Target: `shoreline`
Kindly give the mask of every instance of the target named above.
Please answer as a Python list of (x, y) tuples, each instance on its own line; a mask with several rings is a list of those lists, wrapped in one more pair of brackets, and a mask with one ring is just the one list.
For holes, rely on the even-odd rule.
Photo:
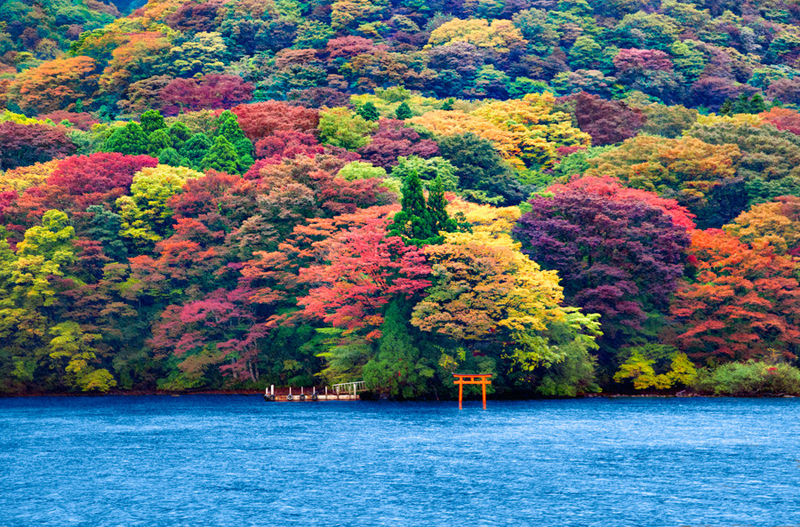
[[(210, 390), (188, 391), (163, 391), (159, 390), (147, 391), (115, 391), (107, 393), (84, 393), (64, 392), (44, 393), (0, 394), (0, 399), (7, 398), (64, 397), (97, 397), (120, 396), (132, 397), (143, 396), (153, 396), (174, 397), (200, 395), (218, 395), (237, 396), (264, 395), (261, 390), (239, 389), (237, 390)], [(759, 395), (741, 395), (737, 396), (678, 392), (671, 394), (645, 393), (639, 394), (611, 393), (589, 394), (583, 394), (572, 397), (501, 397), (493, 400), (498, 401), (529, 401), (552, 400), (570, 400), (600, 398), (614, 399), (619, 398), (752, 398), (766, 399), (787, 398), (797, 398), (798, 396), (785, 394)], [(430, 399), (416, 399), (395, 402), (410, 402), (431, 401)], [(432, 401), (455, 401), (458, 399), (436, 399)], [(366, 401), (380, 400), (381, 399), (362, 399)]]

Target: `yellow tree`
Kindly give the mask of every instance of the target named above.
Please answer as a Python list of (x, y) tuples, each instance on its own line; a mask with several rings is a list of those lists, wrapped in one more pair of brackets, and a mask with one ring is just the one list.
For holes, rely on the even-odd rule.
[(631, 187), (657, 192), (664, 197), (675, 199), (697, 216), (699, 225), (720, 226), (728, 217), (731, 208), (722, 195), (718, 200), (716, 194), (735, 179), (738, 165), (742, 157), (739, 147), (731, 144), (709, 144), (692, 137), (669, 139), (661, 137), (641, 135), (627, 140), (619, 147), (587, 161), (591, 168), (584, 173), (588, 176), (602, 176), (609, 175), (617, 177)]
[(456, 135), (470, 132), (492, 142), (499, 153), (510, 163), (519, 167), (525, 166), (519, 157), (521, 152), (515, 141), (514, 135), (489, 121), (481, 117), (457, 111), (434, 110), (423, 115), (415, 117), (409, 120), (412, 124), (420, 125), (436, 135), (445, 136)]
[(527, 165), (551, 166), (557, 158), (556, 147), (567, 146), (591, 146), (591, 136), (572, 125), (571, 115), (563, 112), (554, 112), (555, 97), (549, 93), (542, 94), (528, 94), (522, 99), (493, 102), (473, 111), (472, 115), (485, 119), (500, 128), (512, 134), (521, 158)]
[(341, 30), (362, 23), (374, 20), (379, 19), (386, 9), (389, 3), (384, 0), (338, 0), (331, 5), (331, 27), (335, 30)]
[(118, 46), (112, 53), (112, 58), (103, 72), (99, 80), (100, 90), (105, 93), (122, 94), (131, 83), (147, 78), (160, 73), (166, 62), (165, 58), (171, 47), (169, 37), (158, 30), (125, 35), (125, 42)]
[(552, 351), (538, 335), (546, 330), (551, 322), (564, 320), (566, 312), (560, 305), (564, 297), (556, 272), (545, 271), (521, 252), (520, 245), (511, 238), (509, 232), (520, 212), (515, 207), (497, 208), (455, 200), (447, 210), (452, 214), (460, 214), (472, 224), (472, 232), (444, 233), (445, 244), (426, 246), (425, 252), (432, 269), (433, 286), (427, 290), (427, 296), (413, 308), (411, 324), (422, 330), (470, 347), (489, 342), (502, 347), (504, 357), (533, 366), (542, 361), (556, 361)]
[(86, 100), (94, 93), (99, 78), (96, 73), (97, 65), (95, 60), (89, 57), (81, 56), (43, 62), (37, 67), (22, 72), (10, 86), (9, 99), (17, 103), (22, 109), (27, 111), (46, 112), (70, 109), (78, 99)]
[(172, 222), (172, 212), (168, 204), (170, 198), (181, 191), (187, 180), (202, 177), (202, 173), (183, 167), (173, 167), (165, 165), (160, 165), (154, 168), (145, 168), (135, 175), (131, 187), (131, 195), (118, 198), (116, 204), (123, 219), (120, 235), (146, 246), (162, 239), (167, 235)]
[(32, 165), (9, 170), (5, 173), (0, 181), (0, 192), (10, 190), (14, 190), (20, 193), (26, 189), (32, 187), (45, 183), (59, 164), (60, 160), (54, 160), (44, 163), (37, 163)]
[(757, 205), (748, 211), (742, 213), (730, 224), (724, 226), (723, 228), (727, 233), (735, 236), (752, 247), (767, 244), (772, 246), (776, 254), (783, 255), (788, 252), (795, 255), (800, 244), (800, 198), (792, 196), (781, 196), (772, 202)]
[(455, 18), (441, 25), (431, 33), (426, 49), (436, 46), (445, 45), (460, 42), (465, 42), (480, 48), (487, 48), (500, 53), (508, 53), (513, 45), (527, 45), (521, 33), (510, 20), (493, 20), (491, 23), (483, 19), (475, 19), (463, 20)]

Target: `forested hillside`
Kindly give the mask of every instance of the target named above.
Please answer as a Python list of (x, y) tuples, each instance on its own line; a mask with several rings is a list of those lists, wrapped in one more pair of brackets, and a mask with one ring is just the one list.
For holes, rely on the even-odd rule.
[(798, 393), (800, 332), (800, 75), (800, 5), (781, 1), (740, 2), (487, 0), (447, 1), (152, 0), (143, 6), (85, 0), (46, 2), (0, 0), (0, 392), (227, 389), (320, 384), (364, 379), (373, 393), (390, 398), (447, 397), (453, 372), (493, 373), (495, 393), (512, 396), (572, 396), (583, 393), (689, 389), (720, 394)]

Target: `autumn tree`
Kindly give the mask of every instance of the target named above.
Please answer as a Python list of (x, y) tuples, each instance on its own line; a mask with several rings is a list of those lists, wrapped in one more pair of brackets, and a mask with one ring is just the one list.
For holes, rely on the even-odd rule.
[(295, 106), (279, 101), (269, 101), (237, 106), (230, 110), (237, 116), (239, 124), (248, 138), (254, 142), (273, 134), (278, 131), (297, 131), (307, 133), (313, 132), (319, 124), (319, 114), (318, 110)]
[[(495, 216), (486, 227), (475, 228), (472, 233), (445, 234), (445, 244), (427, 246), (425, 251), (433, 270), (431, 277), (434, 285), (426, 291), (427, 295), (412, 310), (411, 324), (428, 334), (444, 347), (439, 364), (446, 368), (458, 368), (462, 363), (483, 373), (517, 374), (530, 379), (533, 371), (542, 366), (548, 367), (565, 361), (565, 349), (546, 337), (548, 329), (567, 319), (567, 312), (578, 312), (560, 307), (563, 296), (556, 272), (543, 270), (521, 252), (518, 244), (500, 227), (505, 222)], [(591, 325), (590, 318), (576, 323), (574, 336), (583, 332), (584, 323)]]
[(372, 136), (370, 143), (358, 149), (358, 152), (364, 160), (368, 161), (377, 166), (388, 168), (397, 164), (398, 157), (403, 157), (415, 156), (426, 158), (432, 157), (440, 153), (437, 144), (429, 139), (423, 139), (417, 131), (410, 127), (406, 127), (403, 123), (397, 120), (383, 119), (378, 122), (378, 128)]
[(3, 342), (0, 360), (6, 378), (18, 386), (31, 386), (36, 382), (55, 388), (107, 391), (117, 383), (106, 369), (97, 367), (97, 355), (92, 343), (102, 336), (86, 332), (74, 321), (56, 319), (52, 308), (58, 291), (58, 280), (66, 276), (66, 268), (75, 260), (76, 250), (73, 243), (76, 234), (65, 213), (52, 209), (43, 215), (41, 225), (32, 227), (26, 231), (24, 240), (18, 244), (16, 253), (11, 252), (5, 240), (0, 242), (2, 286), (7, 293), (0, 307), (0, 338)]
[(678, 289), (670, 313), (678, 325), (674, 335), (676, 345), (696, 361), (711, 364), (779, 356), (795, 357), (800, 341), (800, 297), (797, 280), (794, 275), (794, 263), (786, 257), (776, 255), (769, 245), (758, 245), (752, 249), (734, 237), (718, 230), (693, 231), (689, 259), (694, 269), (693, 278)]
[(683, 273), (684, 251), (690, 242), (685, 226), (676, 225), (664, 210), (635, 197), (616, 199), (593, 191), (577, 180), (554, 194), (538, 196), (530, 201), (531, 211), (523, 215), (513, 233), (522, 243), (523, 251), (546, 269), (557, 270), (562, 279), (566, 302), (601, 314), (605, 341), (617, 342), (631, 332), (641, 330), (647, 318), (667, 311), (670, 297)]
[(24, 110), (44, 113), (60, 110), (73, 110), (78, 100), (89, 100), (96, 90), (98, 79), (96, 61), (89, 57), (79, 56), (44, 62), (37, 67), (26, 70), (19, 75), (11, 86), (9, 95), (11, 100), (15, 101)]
[(413, 246), (406, 246), (398, 236), (387, 237), (387, 227), (389, 220), (385, 215), (362, 219), (363, 226), (338, 232), (323, 244), (328, 265), (314, 265), (300, 270), (299, 278), (310, 286), (308, 294), (297, 301), (306, 315), (320, 318), (332, 326), (344, 329), (347, 334), (357, 332), (368, 341), (379, 337), (385, 307), (396, 296), (412, 297), (430, 284), (426, 277), (430, 272), (421, 249)]
[(676, 200), (696, 215), (701, 226), (720, 225), (728, 220), (731, 214), (740, 212), (746, 205), (746, 198), (741, 191), (742, 181), (736, 177), (741, 152), (737, 146), (729, 144), (710, 144), (691, 137), (672, 139), (650, 136), (638, 136), (626, 141), (617, 149), (606, 152), (588, 161), (591, 168), (584, 173), (588, 175), (610, 175), (618, 177), (629, 186), (658, 193), (663, 197)]
[(768, 244), (776, 254), (781, 255), (788, 253), (796, 256), (800, 242), (800, 198), (792, 196), (782, 196), (771, 202), (757, 205), (742, 213), (731, 223), (724, 226), (724, 231), (755, 248)]
[(91, 193), (104, 193), (116, 188), (129, 189), (135, 174), (145, 167), (155, 167), (158, 163), (156, 159), (148, 156), (127, 156), (116, 153), (98, 153), (87, 156), (74, 156), (61, 161), (48, 180), (49, 184), (64, 187), (72, 195), (78, 196)]
[(350, 150), (356, 150), (370, 143), (369, 133), (377, 126), (371, 122), (345, 108), (334, 108), (321, 113), (318, 127), (320, 140), (333, 146), (344, 148)]
[(0, 150), (0, 169), (8, 169), (50, 161), (55, 158), (61, 158), (75, 153), (76, 147), (62, 128), (39, 124), (23, 125), (10, 121), (0, 122), (0, 143), (4, 146)]
[(457, 18), (446, 22), (432, 32), (427, 47), (440, 46), (460, 42), (467, 42), (479, 48), (487, 48), (502, 53), (508, 53), (514, 46), (527, 44), (519, 31), (509, 20), (495, 20), (490, 22), (481, 19), (461, 20)]
[(784, 130), (789, 131), (797, 135), (800, 135), (800, 115), (797, 111), (785, 108), (774, 107), (767, 112), (762, 113), (758, 116), (766, 123), (771, 124), (779, 130)]
[(195, 111), (208, 108), (221, 108), (228, 109), (252, 99), (254, 86), (236, 75), (209, 74), (196, 79), (177, 78), (171, 81), (157, 93), (166, 115), (174, 115), (186, 111)]
[(618, 143), (635, 136), (646, 122), (646, 118), (641, 111), (630, 108), (622, 102), (608, 101), (602, 99), (596, 95), (591, 95), (584, 92), (562, 99), (569, 105), (574, 104), (574, 112), (579, 128), (591, 136), (593, 146), (600, 146)]
[(200, 177), (202, 174), (184, 167), (170, 167), (161, 165), (154, 168), (145, 168), (137, 173), (131, 186), (131, 195), (118, 198), (115, 202), (123, 222), (120, 236), (143, 248), (147, 248), (167, 235), (172, 222), (172, 212), (168, 205), (169, 199), (180, 191), (187, 180)]

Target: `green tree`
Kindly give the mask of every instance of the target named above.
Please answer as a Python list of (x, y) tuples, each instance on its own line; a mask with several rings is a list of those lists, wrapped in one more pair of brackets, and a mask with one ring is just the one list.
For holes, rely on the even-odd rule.
[(123, 222), (122, 217), (106, 209), (100, 205), (93, 205), (87, 208), (86, 212), (91, 215), (90, 226), (88, 230), (88, 234), (91, 239), (102, 243), (104, 253), (110, 258), (117, 262), (123, 262), (127, 261), (127, 249), (122, 239), (119, 234), (122, 229)]
[(380, 114), (375, 105), (370, 101), (369, 101), (359, 108), (358, 107), (357, 113), (367, 121), (378, 121), (380, 118)]
[(430, 239), (438, 235), (434, 228), (426, 202), (421, 181), (416, 172), (412, 172), (404, 181), (401, 201), (402, 209), (394, 217), (389, 229), (389, 236), (400, 236), (408, 243), (420, 246), (430, 243)]
[(247, 140), (247, 138), (238, 122), (237, 116), (229, 110), (224, 110), (217, 119), (215, 124), (216, 134), (218, 136), (224, 136), (230, 143), (235, 144), (240, 141)]
[(148, 110), (141, 115), (140, 122), (142, 128), (145, 134), (149, 136), (155, 131), (162, 130), (166, 127), (164, 118), (158, 110)]
[(174, 147), (178, 150), (180, 150), (184, 144), (193, 136), (192, 132), (186, 124), (182, 122), (177, 122), (168, 128), (168, 133)]
[(149, 140), (139, 123), (133, 122), (129, 122), (126, 126), (116, 129), (106, 141), (102, 149), (107, 152), (116, 152), (128, 155), (140, 155), (148, 153)]
[(410, 108), (404, 100), (398, 107), (395, 112), (396, 118), (400, 120), (404, 120), (412, 118), (413, 114)]
[(402, 156), (398, 157), (398, 164), (392, 169), (391, 176), (400, 180), (407, 178), (412, 172), (416, 172), (426, 186), (429, 186), (437, 177), (441, 179), (445, 191), (450, 191), (454, 192), (458, 190), (458, 178), (456, 175), (456, 168), (448, 161), (441, 157), (434, 157), (426, 159), (414, 155), (406, 157)]
[(369, 134), (377, 127), (377, 123), (370, 122), (346, 108), (334, 108), (321, 112), (318, 128), (321, 142), (350, 150), (356, 150), (370, 143)]
[(203, 158), (201, 164), (204, 170), (211, 169), (232, 174), (238, 174), (240, 168), (241, 160), (234, 147), (226, 137), (221, 135), (216, 138), (215, 143)]
[(429, 194), (427, 202), (427, 206), (429, 218), (434, 233), (449, 232), (454, 232), (458, 230), (458, 223), (450, 217), (446, 209), (447, 203), (444, 195), (445, 191), (444, 185), (441, 177), (437, 177), (429, 189)]
[(460, 189), (473, 201), (496, 203), (505, 201), (508, 205), (515, 205), (527, 198), (528, 194), (511, 174), (510, 169), (499, 154), (493, 144), (489, 141), (470, 132), (465, 134), (447, 136), (440, 139), (439, 144), (441, 155), (455, 167)]
[(172, 141), (168, 133), (163, 129), (158, 129), (150, 134), (148, 142), (148, 152), (151, 154), (157, 154), (165, 149), (174, 147)]
[(189, 167), (191, 165), (188, 161), (181, 157), (175, 149), (170, 147), (160, 150), (157, 155), (159, 163), (160, 164), (172, 166), (185, 166)]
[(208, 153), (212, 146), (211, 140), (203, 133), (196, 133), (178, 149), (178, 151), (182, 157), (186, 158), (191, 165), (191, 168), (201, 168), (203, 160)]
[(421, 396), (429, 391), (429, 384), (435, 372), (429, 361), (424, 359), (409, 330), (408, 321), (411, 312), (400, 300), (394, 300), (387, 309), (384, 321), (380, 328), (381, 336), (375, 356), (367, 362), (363, 369), (363, 377), (369, 389), (384, 397), (393, 397), (411, 398)]

